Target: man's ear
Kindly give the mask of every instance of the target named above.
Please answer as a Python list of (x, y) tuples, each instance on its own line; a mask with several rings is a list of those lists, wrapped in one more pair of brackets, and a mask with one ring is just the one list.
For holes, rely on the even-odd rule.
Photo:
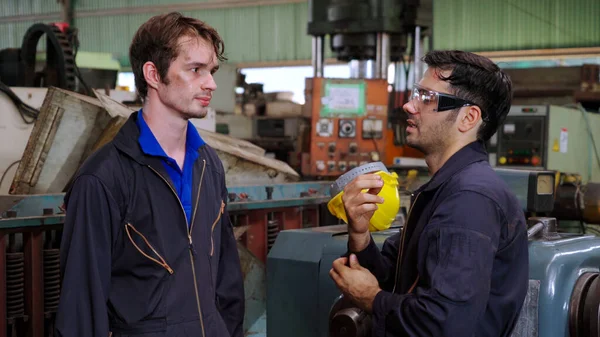
[(142, 68), (144, 77), (149, 88), (151, 87), (157, 90), (159, 83), (160, 85), (161, 81), (160, 75), (154, 63), (150, 61), (149, 61), (144, 64)]
[(462, 132), (467, 132), (480, 125), (482, 121), (482, 114), (481, 109), (477, 106), (467, 106), (459, 120), (459, 130)]

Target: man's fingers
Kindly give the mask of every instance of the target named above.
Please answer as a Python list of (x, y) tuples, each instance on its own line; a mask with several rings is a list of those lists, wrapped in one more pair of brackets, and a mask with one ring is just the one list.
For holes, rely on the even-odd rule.
[(354, 208), (352, 212), (348, 212), (348, 214), (349, 218), (353, 219), (357, 219), (367, 213), (372, 212), (378, 209), (378, 205), (376, 204), (364, 204), (362, 205)]
[(332, 269), (336, 271), (337, 273), (341, 273), (346, 267), (347, 269), (346, 264), (348, 263), (348, 259), (346, 257), (342, 257), (335, 260), (334, 260)]
[(344, 194), (342, 199), (347, 210), (363, 204), (380, 204), (384, 202), (383, 198), (374, 194), (364, 193), (359, 193), (353, 196)]
[(360, 193), (360, 194), (356, 196), (353, 198), (353, 202), (357, 204), (372, 203), (383, 203), (384, 199), (381, 197), (375, 194), (365, 193)]
[(342, 281), (342, 280), (339, 274), (332, 268), (329, 273), (330, 276), (336, 284), (338, 286), (340, 286)]
[(380, 176), (376, 175), (363, 175), (358, 177), (346, 186), (344, 193), (352, 194), (356, 194), (365, 189), (371, 189), (380, 188), (383, 186), (383, 182)]
[(376, 195), (380, 193), (382, 189), (382, 187), (377, 187), (379, 188), (373, 188), (369, 189), (367, 193), (369, 194)]

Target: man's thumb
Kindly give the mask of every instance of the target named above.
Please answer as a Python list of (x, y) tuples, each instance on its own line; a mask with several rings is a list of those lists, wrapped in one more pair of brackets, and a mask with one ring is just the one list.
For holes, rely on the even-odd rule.
[(350, 267), (353, 268), (359, 268), (360, 266), (360, 265), (357, 258), (355, 254), (351, 254), (350, 257)]

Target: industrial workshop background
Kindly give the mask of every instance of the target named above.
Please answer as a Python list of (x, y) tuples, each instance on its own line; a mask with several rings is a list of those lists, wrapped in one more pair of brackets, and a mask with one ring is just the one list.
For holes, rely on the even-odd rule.
[[(407, 146), (404, 120), (400, 116), (412, 85), (424, 71), (420, 58), (429, 50), (454, 49), (476, 52), (492, 59), (510, 75), (514, 85), (514, 101), (507, 119), (487, 145), (490, 163), (517, 196), (529, 223), (530, 278), (528, 295), (513, 336), (575, 337), (600, 335), (600, 73), (600, 0), (48, 0), (4, 0), (0, 9), (0, 248), (0, 337), (53, 337), (53, 323), (61, 290), (59, 251), (64, 212), (62, 197), (74, 174), (88, 155), (112, 139), (130, 113), (140, 108), (127, 53), (135, 30), (152, 15), (173, 11), (205, 21), (218, 30), (225, 43), (226, 60), (214, 77), (218, 86), (206, 118), (192, 121), (205, 141), (216, 150), (225, 168), (229, 195), (227, 207), (232, 220), (242, 262), (246, 295), (245, 335), (261, 337), (339, 337), (338, 331), (365, 331), (369, 321), (337, 302), (339, 292), (327, 274), (333, 260), (346, 251), (347, 227), (328, 210), (327, 203), (336, 197), (331, 184), (341, 175), (367, 163), (380, 162), (397, 178), (400, 206), (391, 229), (372, 233), (377, 246), (403, 226), (411, 205), (411, 192), (430, 179), (422, 153)], [(335, 100), (351, 92), (353, 108), (335, 106)], [(333, 318), (348, 324), (330, 334)]]

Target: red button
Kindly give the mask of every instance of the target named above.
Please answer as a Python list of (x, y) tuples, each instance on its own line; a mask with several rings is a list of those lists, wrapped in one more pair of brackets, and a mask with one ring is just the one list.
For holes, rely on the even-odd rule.
[(536, 166), (540, 164), (540, 158), (536, 156), (532, 157), (531, 161), (532, 165)]

